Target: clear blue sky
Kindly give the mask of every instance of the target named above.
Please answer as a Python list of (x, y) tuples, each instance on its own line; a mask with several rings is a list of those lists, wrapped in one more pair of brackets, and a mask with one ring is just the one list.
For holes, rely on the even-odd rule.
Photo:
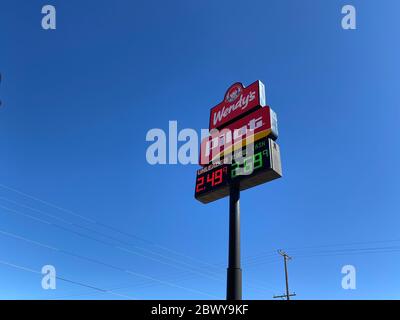
[[(205, 206), (193, 198), (196, 165), (150, 166), (146, 161), (146, 132), (153, 128), (168, 129), (168, 121), (177, 119), (179, 128), (207, 128), (209, 109), (222, 100), (226, 89), (237, 80), (249, 85), (258, 78), (265, 83), (268, 102), (278, 115), (284, 178), (242, 193), (241, 202), (242, 217), (243, 297), (247, 299), (269, 299), (284, 292), (283, 266), (276, 249), (283, 248), (295, 258), (289, 264), (291, 289), (302, 299), (328, 299), (399, 298), (400, 240), (399, 229), (399, 166), (400, 161), (399, 128), (399, 1), (316, 0), (230, 1), (2, 1), (0, 11), (0, 71), (3, 76), (0, 93), (3, 104), (0, 110), (0, 184), (54, 204), (59, 208), (0, 186), (0, 260), (37, 271), (45, 264), (55, 265), (59, 277), (104, 289), (115, 289), (118, 294), (141, 299), (225, 299), (225, 270), (227, 262), (228, 204), (227, 198)], [(0, 298), (47, 299), (60, 298), (105, 299), (124, 298), (63, 281), (57, 281), (57, 290), (42, 290), (38, 274), (0, 263)], [(57, 12), (57, 30), (48, 32), (41, 29), (41, 7), (45, 4), (55, 5)], [(341, 27), (341, 7), (350, 3), (357, 8), (357, 30), (344, 31)], [(357, 268), (357, 290), (343, 290), (341, 268), (348, 263)], [(118, 233), (102, 224), (139, 236), (142, 240)], [(109, 263), (112, 267), (88, 261), (81, 257)], [(42, 219), (38, 221), (7, 209)], [(28, 240), (54, 247), (48, 248)]]

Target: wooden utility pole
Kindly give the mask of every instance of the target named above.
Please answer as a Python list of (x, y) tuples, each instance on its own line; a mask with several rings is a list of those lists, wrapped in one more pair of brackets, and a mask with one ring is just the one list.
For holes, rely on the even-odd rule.
[(287, 261), (292, 259), (289, 255), (282, 250), (278, 250), (278, 252), (282, 257), (283, 255), (284, 261), (285, 278), (286, 290), (286, 294), (284, 295), (277, 296), (273, 296), (273, 298), (286, 298), (286, 300), (290, 300), (291, 295), (292, 296), (296, 296), (296, 294), (294, 293), (290, 294), (289, 287), (288, 276)]

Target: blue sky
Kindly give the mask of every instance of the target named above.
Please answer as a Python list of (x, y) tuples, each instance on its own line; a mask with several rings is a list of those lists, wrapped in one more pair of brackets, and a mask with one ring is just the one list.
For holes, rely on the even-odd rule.
[[(0, 299), (119, 299), (129, 297), (140, 299), (224, 299), (228, 235), (228, 198), (204, 206), (193, 198), (196, 165), (151, 166), (146, 161), (146, 132), (153, 128), (167, 129), (169, 120), (177, 120), (179, 129), (192, 128), (198, 131), (208, 125), (209, 109), (221, 101), (227, 88), (238, 80), (248, 85), (259, 78), (266, 86), (267, 102), (278, 114), (284, 178), (241, 193), (242, 228), (243, 294), (244, 299), (269, 299), (284, 292), (283, 265), (276, 251), (281, 247), (294, 257), (289, 266), (290, 286), (299, 299), (394, 299), (399, 298), (399, 178), (400, 147), (398, 141), (399, 104), (398, 85), (399, 80), (398, 1), (277, 0), (273, 1), (55, 1), (18, 1), (1, 1), (0, 20), (0, 71), (3, 77), (0, 87), (0, 151), (0, 261), (14, 265), (0, 264)], [(38, 271), (46, 264), (55, 265), (59, 277), (116, 293), (103, 293), (84, 286), (59, 280), (56, 290), (42, 290), (41, 275), (15, 267), (23, 267)], [(41, 7), (50, 3), (57, 8), (57, 30), (48, 32), (41, 28)], [(341, 7), (350, 3), (357, 8), (357, 30), (342, 30), (341, 25)], [(343, 290), (341, 268), (347, 264), (355, 265), (357, 272), (357, 290)]]

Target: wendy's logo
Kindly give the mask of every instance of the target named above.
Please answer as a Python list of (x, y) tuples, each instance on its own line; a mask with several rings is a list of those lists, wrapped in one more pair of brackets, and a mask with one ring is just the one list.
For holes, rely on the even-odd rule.
[(236, 83), (230, 87), (227, 92), (225, 96), (225, 101), (226, 101), (230, 103), (236, 100), (241, 94), (243, 90), (243, 85), (240, 83)]

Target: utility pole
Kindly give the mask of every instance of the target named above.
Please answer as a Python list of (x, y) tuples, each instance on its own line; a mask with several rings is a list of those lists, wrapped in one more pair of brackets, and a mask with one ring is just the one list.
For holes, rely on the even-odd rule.
[(273, 298), (286, 298), (286, 300), (290, 300), (291, 295), (292, 296), (296, 296), (296, 294), (294, 293), (290, 294), (289, 288), (288, 275), (287, 265), (287, 261), (292, 259), (289, 255), (282, 250), (278, 250), (278, 252), (282, 257), (283, 255), (284, 261), (285, 278), (286, 290), (286, 294), (284, 295), (277, 296), (273, 296)]
[(240, 207), (239, 203), (240, 197), (240, 188), (238, 183), (233, 183), (230, 187), (230, 195), (229, 218), (229, 262), (227, 272), (227, 300), (242, 300), (242, 272), (241, 267), (240, 244)]

